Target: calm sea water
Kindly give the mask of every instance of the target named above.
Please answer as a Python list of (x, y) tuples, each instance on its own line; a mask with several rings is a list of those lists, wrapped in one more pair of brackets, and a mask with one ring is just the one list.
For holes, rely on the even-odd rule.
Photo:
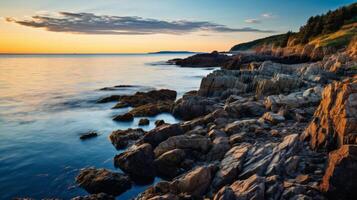
[[(131, 123), (114, 122), (110, 119), (114, 114), (123, 113), (128, 109), (111, 110), (114, 103), (102, 104), (95, 104), (96, 99), (114, 94), (130, 94), (137, 91), (164, 88), (175, 89), (181, 96), (184, 92), (198, 88), (202, 77), (212, 71), (207, 69), (182, 68), (174, 66), (160, 64), (159, 62), (178, 57), (185, 57), (189, 54), (146, 55), (0, 55), (0, 199), (10, 199), (14, 197), (23, 197), (42, 198), (57, 197), (68, 199), (77, 195), (87, 194), (83, 189), (76, 187), (74, 179), (80, 169), (89, 166), (102, 167), (117, 171), (113, 165), (113, 157), (120, 152), (113, 147), (108, 139), (108, 135), (114, 130), (132, 127), (137, 127), (138, 118)], [(153, 122), (157, 119), (163, 119), (167, 122), (173, 123), (178, 121), (169, 114), (163, 114), (150, 118), (151, 123), (143, 129), (149, 130), (153, 128)], [(129, 199), (144, 190), (148, 186), (141, 186), (135, 185), (132, 189), (117, 198), (120, 199)], [(92, 139), (84, 141), (79, 140), (79, 135), (90, 130), (98, 131), (101, 135)], [(121, 84), (138, 86), (114, 91), (100, 91), (99, 88), (115, 86)]]

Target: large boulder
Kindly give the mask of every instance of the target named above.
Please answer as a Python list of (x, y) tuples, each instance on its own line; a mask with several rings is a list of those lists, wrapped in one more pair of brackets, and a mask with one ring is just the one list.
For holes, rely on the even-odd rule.
[(235, 101), (226, 105), (225, 104), (224, 110), (228, 113), (230, 117), (238, 118), (253, 117), (257, 117), (262, 115), (265, 111), (264, 105), (260, 102), (254, 101), (241, 102), (239, 101)]
[(232, 185), (224, 187), (215, 195), (214, 200), (228, 200), (232, 199), (245, 200), (264, 200), (265, 198), (265, 179), (266, 178), (255, 175), (254, 175), (249, 178), (248, 179), (234, 182)]
[(160, 101), (156, 103), (150, 103), (133, 108), (129, 113), (133, 115), (134, 117), (149, 116), (153, 116), (162, 113), (167, 113), (171, 112), (172, 107), (174, 103), (173, 101)]
[(142, 137), (145, 133), (145, 131), (144, 130), (140, 128), (136, 129), (130, 129), (132, 128), (125, 130), (119, 130), (113, 131), (109, 137), (110, 140), (114, 146), (118, 149), (122, 149), (126, 148), (131, 141), (137, 140)]
[(170, 137), (174, 136), (181, 135), (184, 133), (180, 125), (178, 124), (165, 124), (160, 126), (159, 126), (152, 130), (146, 133), (143, 138), (138, 142), (141, 143), (148, 143), (152, 145), (152, 147), (155, 147), (162, 142), (166, 140)]
[(305, 131), (305, 138), (310, 140), (310, 144), (313, 149), (326, 148), (329, 150), (333, 150), (344, 144), (357, 144), (357, 76), (353, 77), (340, 82), (334, 82), (325, 87), (320, 105), (315, 112), (314, 117)]
[(181, 118), (185, 120), (191, 120), (191, 119), (205, 115), (213, 111), (215, 107), (214, 108), (215, 101), (208, 98), (203, 97), (196, 95), (184, 95), (182, 98), (175, 102), (175, 104), (173, 107), (172, 111), (173, 115), (179, 118)]
[(154, 153), (156, 157), (158, 157), (164, 153), (171, 150), (176, 149), (186, 149), (198, 151), (204, 153), (208, 152), (211, 146), (211, 140), (207, 137), (199, 135), (180, 135), (176, 136), (173, 136), (162, 142), (154, 149)]
[(328, 166), (325, 172), (321, 186), (322, 191), (326, 192), (330, 199), (355, 199), (357, 195), (357, 145), (343, 145), (341, 148), (330, 153), (329, 158)]
[(92, 194), (101, 193), (105, 193), (116, 196), (122, 193), (131, 188), (131, 183), (129, 178), (123, 174), (111, 172), (111, 171), (104, 169), (87, 168), (81, 170), (79, 174), (76, 178), (76, 181), (80, 187), (82, 187), (87, 191)]
[(212, 185), (214, 190), (216, 190), (227, 184), (231, 183), (237, 178), (239, 173), (242, 169), (243, 163), (248, 151), (251, 146), (250, 144), (244, 143), (242, 144), (234, 147), (229, 150), (225, 155), (223, 159), (220, 163), (219, 168), (213, 180), (213, 181)]
[(177, 92), (172, 90), (166, 89), (162, 89), (160, 90), (154, 90), (147, 92), (137, 92), (133, 95), (126, 95), (120, 96), (119, 101), (119, 105), (114, 107), (122, 108), (120, 107), (128, 107), (126, 106), (136, 107), (151, 103), (153, 104), (158, 102), (161, 101), (172, 101), (176, 100)]
[(134, 181), (141, 182), (149, 182), (153, 180), (155, 176), (154, 157), (152, 148), (150, 144), (145, 143), (137, 147), (128, 150), (120, 154), (115, 156), (114, 161), (115, 166), (121, 169), (132, 177)]
[(184, 150), (180, 149), (175, 149), (167, 152), (159, 156), (154, 162), (156, 168), (156, 172), (161, 176), (165, 178), (170, 178), (168, 179), (175, 177), (181, 172), (180, 169), (181, 165), (185, 158), (186, 154)]

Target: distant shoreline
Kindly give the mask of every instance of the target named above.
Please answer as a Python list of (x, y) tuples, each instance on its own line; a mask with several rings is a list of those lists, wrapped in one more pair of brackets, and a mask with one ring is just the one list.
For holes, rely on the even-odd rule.
[(137, 53), (0, 53), (0, 55), (139, 55), (156, 54), (194, 54), (198, 52), (182, 51), (158, 51), (160, 52), (155, 52)]

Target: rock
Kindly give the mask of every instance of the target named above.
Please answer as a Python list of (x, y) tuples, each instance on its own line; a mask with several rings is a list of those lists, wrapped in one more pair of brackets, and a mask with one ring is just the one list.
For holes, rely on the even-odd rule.
[(166, 140), (160, 143), (154, 150), (155, 157), (158, 157), (164, 153), (170, 150), (177, 149), (189, 149), (194, 150), (205, 153), (208, 152), (208, 151), (211, 146), (211, 142), (209, 138), (199, 135), (177, 135), (179, 136), (174, 136), (170, 137)]
[(154, 90), (147, 92), (137, 92), (133, 95), (126, 95), (120, 96), (120, 100), (119, 104), (121, 105), (125, 105), (133, 107), (138, 107), (147, 104), (155, 104), (161, 101), (173, 101), (176, 99), (177, 93), (176, 91), (166, 89), (162, 89), (160, 90)]
[(173, 125), (168, 124), (169, 125), (162, 125), (146, 133), (140, 142), (141, 143), (148, 143), (152, 145), (152, 147), (156, 147), (157, 145), (171, 137), (184, 134), (183, 133), (183, 131), (179, 124), (171, 124)]
[(120, 95), (111, 95), (113, 96), (105, 97), (103, 98), (98, 100), (97, 103), (106, 103), (110, 102), (119, 101), (121, 97)]
[(234, 102), (229, 104), (224, 107), (224, 110), (228, 113), (230, 117), (238, 118), (251, 117), (257, 117), (263, 115), (265, 111), (264, 105), (262, 103), (258, 102), (249, 101), (247, 102), (242, 103), (238, 102)]
[(213, 100), (203, 97), (195, 95), (184, 95), (182, 98), (175, 102), (175, 104), (173, 107), (172, 111), (173, 115), (179, 118), (181, 118), (185, 120), (191, 120), (191, 119), (205, 115), (211, 112), (215, 109), (214, 104), (216, 104), (217, 103)]
[(177, 176), (180, 172), (180, 166), (183, 161), (185, 158), (185, 151), (181, 149), (175, 149), (167, 152), (161, 155), (156, 159), (154, 163), (156, 168), (157, 173), (161, 176), (165, 178), (173, 178)]
[(255, 128), (260, 126), (261, 125), (258, 120), (254, 119), (251, 119), (247, 120), (240, 120), (227, 124), (224, 129), (227, 134), (230, 135), (237, 133), (243, 132), (246, 131), (250, 131), (255, 130)]
[(140, 119), (138, 125), (140, 126), (149, 125), (150, 123), (149, 119), (145, 118), (141, 118), (143, 119)]
[(115, 200), (115, 197), (104, 193), (97, 193), (99, 194), (95, 194), (83, 196), (76, 197), (71, 199), (72, 200)]
[(109, 138), (114, 146), (118, 149), (122, 149), (126, 148), (131, 141), (137, 140), (141, 138), (145, 133), (145, 132), (143, 129), (139, 128), (137, 129), (133, 129), (121, 130), (113, 131), (109, 137)]
[(357, 175), (357, 145), (342, 145), (341, 148), (330, 153), (329, 157), (328, 166), (322, 180), (321, 187), (322, 191), (326, 192), (329, 198), (334, 199), (354, 199), (357, 195), (357, 185), (356, 181)]
[(145, 116), (154, 116), (161, 113), (167, 113), (171, 112), (172, 107), (174, 102), (172, 101), (160, 101), (156, 103), (150, 103), (133, 108), (129, 113), (136, 117)]
[(126, 113), (122, 115), (118, 115), (113, 118), (114, 121), (120, 121), (124, 122), (133, 121), (134, 118), (132, 114), (128, 113)]
[(233, 199), (260, 200), (264, 200), (265, 198), (265, 179), (264, 177), (260, 177), (256, 175), (254, 175), (249, 178), (245, 180), (239, 181), (234, 182), (232, 185), (224, 187), (218, 192), (214, 198), (214, 200), (228, 200)]
[(114, 163), (116, 167), (120, 167), (124, 172), (129, 174), (134, 180), (134, 181), (141, 182), (148, 182), (153, 180), (155, 176), (154, 157), (154, 156), (151, 145), (146, 143), (132, 149), (130, 149), (120, 154), (115, 156), (114, 161)]
[(218, 129), (214, 129), (208, 132), (208, 136), (213, 140), (216, 138), (221, 137), (227, 137), (226, 133), (225, 132)]
[(105, 169), (86, 168), (81, 170), (79, 175), (76, 178), (76, 182), (88, 192), (93, 194), (100, 193), (105, 193), (116, 196), (126, 191), (131, 187), (131, 183), (128, 177), (122, 174), (112, 172)]
[(266, 112), (262, 117), (262, 119), (270, 123), (275, 125), (285, 121), (285, 117), (278, 114), (277, 114), (270, 112)]
[(220, 54), (216, 51), (210, 53), (196, 54), (187, 58), (183, 59), (178, 59), (170, 60), (169, 63), (173, 63), (182, 67), (218, 67), (223, 65), (229, 58), (227, 55), (221, 54)]
[(357, 75), (341, 82), (335, 82), (326, 86), (323, 92), (321, 103), (315, 112), (313, 119), (305, 131), (304, 138), (310, 140), (311, 147), (314, 149), (326, 148), (329, 150), (333, 150), (344, 144), (356, 144), (357, 142), (357, 100)]
[(213, 144), (211, 149), (210, 150), (207, 155), (207, 161), (211, 161), (220, 160), (224, 157), (225, 153), (230, 149), (229, 139), (226, 137), (218, 137), (214, 139), (212, 143)]
[(85, 133), (80, 136), (80, 139), (83, 140), (89, 139), (95, 137), (99, 136), (98, 135), (98, 133), (94, 131), (90, 131), (90, 132)]
[(232, 148), (226, 153), (222, 161), (220, 162), (219, 169), (216, 174), (214, 178), (212, 183), (212, 187), (216, 190), (227, 184), (229, 184), (233, 182), (237, 177), (242, 168), (245, 157), (250, 147), (250, 144), (245, 143), (240, 145)]
[(165, 124), (165, 121), (163, 120), (156, 120), (155, 122), (155, 126), (158, 127)]
[(171, 185), (170, 183), (170, 188), (177, 192), (174, 193), (181, 193), (188, 194), (194, 196), (199, 197), (206, 193), (210, 185), (214, 168), (213, 166), (201, 166), (203, 167), (198, 167), (172, 181)]

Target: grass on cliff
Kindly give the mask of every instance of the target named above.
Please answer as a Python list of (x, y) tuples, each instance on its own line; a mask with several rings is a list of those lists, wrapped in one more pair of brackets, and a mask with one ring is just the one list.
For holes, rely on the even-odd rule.
[(357, 35), (357, 23), (352, 23), (354, 24), (350, 24), (343, 27), (338, 31), (333, 33), (323, 35), (313, 39), (313, 40), (308, 43), (310, 44), (314, 44), (315, 46), (322, 47), (334, 47), (338, 48), (342, 47), (347, 46), (352, 39), (353, 37)]

